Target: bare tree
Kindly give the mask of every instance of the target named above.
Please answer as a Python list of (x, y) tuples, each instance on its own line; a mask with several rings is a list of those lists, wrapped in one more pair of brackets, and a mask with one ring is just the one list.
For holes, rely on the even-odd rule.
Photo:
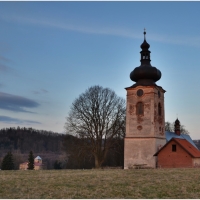
[(93, 86), (86, 90), (86, 92), (81, 94), (72, 104), (71, 109), (67, 118), (66, 119), (65, 127), (68, 134), (72, 134), (82, 139), (81, 151), (91, 152), (94, 157), (95, 161), (95, 168), (100, 168), (105, 159), (109, 149), (113, 147), (114, 144), (117, 140), (117, 138), (124, 137), (125, 133), (125, 100), (122, 98), (117, 96), (113, 90), (99, 86)]

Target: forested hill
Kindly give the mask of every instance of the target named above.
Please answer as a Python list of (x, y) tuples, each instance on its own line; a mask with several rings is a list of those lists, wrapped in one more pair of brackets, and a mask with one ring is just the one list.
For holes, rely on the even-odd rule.
[(15, 169), (19, 169), (19, 164), (27, 161), (28, 157), (30, 151), (33, 151), (34, 156), (40, 156), (43, 160), (43, 162), (47, 165), (47, 169), (52, 169), (56, 160), (58, 160), (63, 163), (67, 162), (66, 161), (66, 151), (63, 151), (63, 142), (66, 137), (70, 138), (74, 136), (68, 136), (64, 134), (55, 133), (50, 131), (38, 130), (32, 128), (28, 128), (22, 127), (24, 128), (16, 127), (18, 128), (11, 127), (13, 128), (5, 128), (0, 130), (0, 163), (5, 155), (10, 151), (13, 154), (15, 163)]
[(24, 153), (28, 153), (32, 150), (35, 153), (56, 152), (58, 153), (62, 151), (62, 142), (65, 135), (56, 133), (50, 131), (38, 130), (30, 128), (26, 128), (24, 127), (22, 128), (18, 127), (16, 128), (9, 128), (1, 129), (0, 132), (0, 146), (1, 152), (4, 151), (17, 151), (23, 154)]
[[(15, 169), (19, 169), (19, 163), (27, 162), (30, 151), (33, 151), (34, 157), (40, 156), (47, 167), (47, 169), (55, 169), (55, 162), (60, 163), (62, 168), (78, 169), (83, 168), (94, 168), (94, 159), (91, 152), (85, 151), (80, 150), (82, 143), (84, 143), (84, 140), (75, 137), (71, 135), (65, 134), (61, 134), (49, 131), (37, 130), (32, 128), (18, 127), (16, 128), (13, 127), (9, 128), (5, 128), (0, 130), (0, 165), (6, 153), (11, 152), (14, 158)], [(105, 166), (123, 166), (123, 138), (120, 144), (118, 144), (111, 149), (108, 153), (107, 159), (104, 163)]]

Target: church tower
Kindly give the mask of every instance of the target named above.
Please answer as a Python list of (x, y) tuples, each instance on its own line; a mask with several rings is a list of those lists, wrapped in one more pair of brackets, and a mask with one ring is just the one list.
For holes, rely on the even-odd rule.
[(146, 33), (144, 30), (144, 41), (140, 46), (142, 50), (140, 53), (141, 55), (141, 65), (133, 70), (130, 74), (130, 79), (136, 83), (129, 87), (125, 88), (127, 91), (126, 119), (126, 134), (124, 140), (124, 169), (128, 169), (138, 165), (143, 165), (147, 167), (156, 168), (156, 159), (153, 155), (158, 151), (158, 149), (166, 143), (165, 134), (165, 119), (164, 100), (164, 96), (165, 90), (160, 86), (156, 85), (156, 81), (158, 81), (161, 77), (161, 72), (155, 67), (151, 66), (150, 53), (149, 49), (150, 45), (146, 42)]

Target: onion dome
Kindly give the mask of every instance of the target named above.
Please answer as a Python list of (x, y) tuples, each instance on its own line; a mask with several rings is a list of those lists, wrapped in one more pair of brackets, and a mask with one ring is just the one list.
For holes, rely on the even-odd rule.
[(135, 68), (130, 74), (130, 79), (135, 82), (137, 82), (131, 87), (135, 87), (139, 85), (147, 86), (150, 85), (156, 85), (156, 83), (155, 82), (159, 80), (161, 77), (161, 72), (155, 67), (151, 66), (150, 61), (150, 53), (152, 53), (148, 50), (150, 46), (147, 42), (146, 39), (146, 32), (144, 29), (144, 41), (140, 46), (142, 50), (140, 53), (141, 55), (141, 61), (140, 59), (141, 64), (140, 66)]

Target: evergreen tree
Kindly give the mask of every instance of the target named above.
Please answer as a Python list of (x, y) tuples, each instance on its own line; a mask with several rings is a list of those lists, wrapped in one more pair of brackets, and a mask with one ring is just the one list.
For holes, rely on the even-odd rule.
[(34, 158), (33, 153), (34, 152), (30, 151), (28, 161), (28, 168), (26, 169), (31, 170), (35, 169), (34, 168)]
[(54, 162), (54, 169), (62, 169), (61, 163), (62, 165), (62, 163), (57, 160)]
[(3, 159), (1, 167), (2, 170), (13, 170), (14, 169), (14, 165), (13, 156), (11, 152), (8, 152), (7, 154)]

